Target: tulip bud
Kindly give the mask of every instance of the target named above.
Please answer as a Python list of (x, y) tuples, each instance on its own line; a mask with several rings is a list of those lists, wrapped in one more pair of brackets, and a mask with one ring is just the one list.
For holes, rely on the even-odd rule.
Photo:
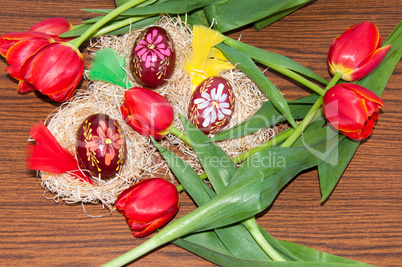
[(169, 132), (173, 125), (174, 113), (173, 108), (167, 99), (152, 90), (138, 87), (135, 87), (125, 92), (124, 102), (120, 109), (123, 117), (128, 124), (136, 131), (140, 134), (146, 136), (151, 136), (156, 139), (160, 139), (165, 136)]
[(72, 38), (67, 39), (65, 38), (60, 38), (59, 35), (65, 32), (72, 30), (73, 28), (72, 24), (65, 18), (61, 17), (53, 17), (55, 18), (50, 18), (42, 21), (36, 24), (29, 29), (29, 32), (40, 32), (45, 33), (49, 35), (55, 39), (57, 41), (67, 41)]
[(323, 115), (331, 127), (352, 139), (357, 140), (361, 140), (367, 138), (372, 132), (376, 121), (379, 115), (379, 110), (385, 104), (377, 95), (365, 88), (356, 84), (342, 83), (343, 84), (338, 84), (328, 90), (323, 97)]
[(333, 75), (338, 72), (343, 74), (341, 78), (346, 81), (355, 81), (364, 77), (377, 67), (383, 59), (389, 50), (391, 46), (386, 46), (381, 48), (382, 38), (378, 31), (377, 27), (372, 23), (368, 22), (364, 22), (359, 25), (355, 25), (346, 30), (342, 35), (332, 41), (328, 54), (327, 59), (330, 71)]
[(129, 226), (132, 230), (135, 237), (143, 237), (149, 235), (169, 222), (176, 214), (180, 205), (179, 194), (175, 186), (171, 183), (161, 178), (153, 178), (140, 181), (124, 191), (119, 195), (115, 203), (116, 209), (124, 215)]

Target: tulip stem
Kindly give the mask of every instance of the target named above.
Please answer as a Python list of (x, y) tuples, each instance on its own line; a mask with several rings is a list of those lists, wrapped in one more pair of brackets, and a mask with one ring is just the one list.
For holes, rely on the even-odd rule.
[(243, 224), (247, 229), (265, 253), (274, 261), (286, 261), (269, 243), (262, 234), (256, 221), (255, 216), (244, 221), (243, 220)]
[(190, 140), (187, 135), (186, 135), (179, 130), (173, 126), (170, 130), (169, 132), (174, 135), (181, 139), (184, 142), (191, 147), (192, 147), (191, 141)]
[(280, 73), (285, 75), (290, 78), (309, 88), (315, 92), (322, 96), (325, 94), (325, 90), (313, 83), (302, 76), (291, 70), (281, 66), (273, 64), (266, 64), (267, 66), (276, 71)]
[[(295, 130), (284, 143), (282, 143), (281, 147), (289, 147), (293, 145), (293, 144), (300, 136), (306, 128), (313, 120), (318, 114), (318, 110), (321, 108), (323, 101), (323, 95), (321, 95), (316, 101), (310, 109), (309, 111), (305, 117)], [(332, 87), (339, 81), (342, 76), (342, 73), (337, 72), (325, 88), (325, 91)]]
[(94, 33), (93, 37), (98, 37), (96, 36), (104, 35), (115, 30), (119, 29), (123, 27), (139, 21), (147, 18), (151, 16), (152, 15), (147, 15), (149, 16), (141, 16), (131, 17), (121, 21), (114, 23), (111, 25), (104, 27), (96, 32), (97, 33)]
[(112, 19), (116, 17), (125, 11), (129, 9), (146, 1), (147, 0), (132, 0), (128, 2), (113, 10), (98, 21), (87, 30), (79, 37), (68, 42), (78, 48), (82, 43), (88, 39), (92, 38), (94, 33), (101, 27)]

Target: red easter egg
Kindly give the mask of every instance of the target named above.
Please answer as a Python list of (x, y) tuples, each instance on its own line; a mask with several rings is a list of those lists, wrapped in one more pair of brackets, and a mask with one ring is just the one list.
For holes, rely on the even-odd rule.
[(233, 114), (235, 105), (235, 96), (231, 85), (225, 78), (214, 76), (206, 79), (200, 84), (196, 88), (191, 97), (188, 109), (188, 119), (205, 134), (218, 134), (224, 127), (228, 125)]
[(125, 137), (117, 121), (116, 121), (105, 114), (95, 114), (86, 118), (79, 128), (77, 134), (77, 146), (76, 150), (78, 159), (82, 168), (93, 176), (98, 178), (105, 179), (112, 177), (118, 172), (126, 157), (126, 144)]
[(145, 29), (137, 38), (132, 51), (130, 65), (133, 75), (137, 82), (142, 86), (152, 89), (156, 88), (164, 84), (171, 76), (174, 70), (176, 56), (173, 42), (169, 34), (163, 28), (156, 26), (152, 26)]

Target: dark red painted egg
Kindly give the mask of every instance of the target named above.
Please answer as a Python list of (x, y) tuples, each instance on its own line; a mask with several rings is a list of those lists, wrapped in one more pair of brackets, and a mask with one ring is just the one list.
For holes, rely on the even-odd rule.
[(119, 171), (126, 157), (126, 140), (121, 128), (117, 121), (116, 121), (105, 114), (95, 114), (86, 118), (79, 128), (77, 134), (77, 156), (82, 168), (87, 171), (93, 176), (98, 178), (105, 179), (112, 177)]
[(132, 50), (130, 66), (134, 77), (138, 83), (142, 86), (152, 89), (156, 88), (164, 84), (170, 77), (174, 71), (176, 56), (173, 42), (170, 36), (165, 29), (157, 26), (152, 26), (145, 29), (138, 37)]
[(196, 88), (191, 97), (188, 109), (188, 119), (205, 134), (218, 134), (224, 127), (228, 125), (233, 114), (235, 105), (235, 96), (231, 85), (225, 78), (214, 76), (206, 79), (200, 84)]

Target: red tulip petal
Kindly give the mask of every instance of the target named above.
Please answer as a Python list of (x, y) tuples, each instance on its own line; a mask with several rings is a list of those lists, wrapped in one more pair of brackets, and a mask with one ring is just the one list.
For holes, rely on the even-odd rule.
[(375, 103), (377, 103), (381, 108), (384, 104), (384, 103), (381, 98), (371, 91), (362, 86), (356, 84), (346, 83), (342, 83), (341, 86), (348, 89), (353, 91), (360, 96)]
[(20, 81), (18, 85), (18, 92), (21, 93), (27, 93), (31, 91), (35, 91), (37, 89), (31, 84), (27, 83), (23, 81)]
[(148, 223), (162, 217), (172, 209), (177, 203), (178, 193), (174, 185), (161, 178), (146, 179), (145, 182), (140, 184), (138, 189), (130, 195), (130, 200), (126, 202), (125, 210), (126, 216), (137, 223)]
[(333, 87), (325, 94), (323, 107), (326, 118), (329, 123), (338, 130), (348, 132), (352, 132), (360, 130), (363, 126), (368, 117), (367, 112), (365, 106), (365, 101), (356, 95), (353, 91), (345, 89), (341, 86), (338, 85)]
[(339, 37), (332, 41), (328, 54), (327, 59), (330, 71), (332, 74), (339, 72), (343, 74), (342, 79), (348, 81), (355, 81), (365, 76), (369, 73), (381, 62), (387, 51), (378, 51), (382, 42), (382, 38), (378, 31), (377, 27), (372, 23), (368, 22), (364, 22), (359, 25), (354, 25), (347, 30)]
[(122, 113), (126, 120), (134, 130), (143, 135), (147, 136), (152, 135), (155, 139), (159, 139), (166, 135), (170, 130), (173, 124), (173, 120), (174, 112), (172, 107), (168, 100), (159, 94), (151, 90), (138, 87), (135, 87), (126, 91), (124, 104), (121, 108)]
[(34, 37), (36, 38), (28, 38), (20, 41), (11, 46), (6, 55), (6, 60), (10, 66), (6, 70), (11, 76), (19, 80), (23, 79), (20, 74), (20, 70), (22, 66), (28, 58), (34, 54), (42, 48), (52, 42), (48, 39)]
[(351, 75), (351, 81), (355, 81), (360, 79), (364, 77), (374, 70), (381, 62), (384, 58), (391, 47), (390, 45), (381, 48), (376, 51), (368, 58), (359, 64), (357, 68), (355, 69)]
[(44, 33), (32, 32), (9, 32), (11, 33), (7, 33), (0, 36), (0, 54), (4, 57), (6, 57), (7, 53), (7, 52), (11, 46), (20, 41), (29, 38), (42, 38), (47, 39), (53, 41), (52, 37)]
[(50, 18), (42, 21), (36, 24), (30, 28), (29, 32), (40, 32), (48, 34), (54, 38), (59, 36), (59, 35), (72, 29), (73, 27), (71, 23), (65, 18), (61, 17), (53, 17), (55, 18)]
[(31, 83), (43, 94), (51, 96), (58, 101), (64, 101), (72, 96), (74, 90), (81, 80), (84, 68), (84, 64), (82, 56), (78, 49), (67, 43), (53, 43), (41, 49), (34, 57), (27, 60), (23, 67), (21, 69), (21, 74), (26, 81)]

